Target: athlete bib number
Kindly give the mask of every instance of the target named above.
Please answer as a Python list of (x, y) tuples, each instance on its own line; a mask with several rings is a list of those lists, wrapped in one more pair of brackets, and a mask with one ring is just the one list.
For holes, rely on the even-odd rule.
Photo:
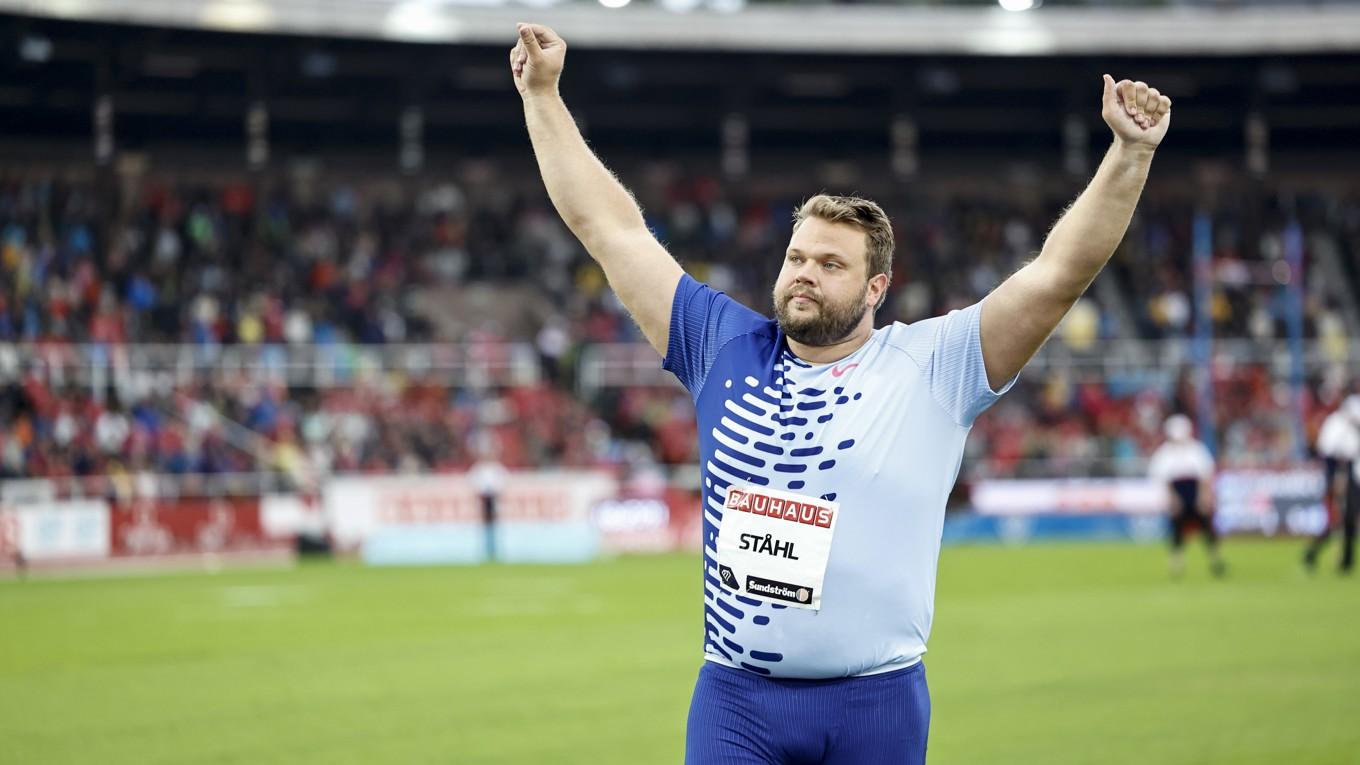
[(823, 583), (839, 506), (836, 502), (758, 487), (732, 487), (728, 492), (717, 544), (719, 576), (724, 586), (747, 597), (797, 608), (820, 610)]

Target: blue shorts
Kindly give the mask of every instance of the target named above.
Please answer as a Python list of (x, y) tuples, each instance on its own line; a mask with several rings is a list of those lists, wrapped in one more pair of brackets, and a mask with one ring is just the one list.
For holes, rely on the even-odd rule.
[(770, 678), (706, 661), (699, 673), (688, 716), (685, 763), (689, 765), (800, 765), (818, 763), (826, 765), (924, 765), (931, 708), (923, 663), (872, 676), (824, 680), (797, 680)]

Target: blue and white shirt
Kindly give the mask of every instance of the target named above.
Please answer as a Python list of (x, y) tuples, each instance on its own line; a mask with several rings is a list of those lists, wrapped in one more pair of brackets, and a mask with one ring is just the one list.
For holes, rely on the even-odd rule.
[[(965, 439), (976, 417), (1012, 385), (993, 392), (987, 381), (980, 340), (980, 303), (928, 320), (879, 328), (862, 347), (834, 364), (812, 365), (793, 356), (777, 323), (685, 275), (674, 296), (667, 354), (662, 364), (690, 391), (696, 405), (703, 483), (705, 659), (760, 674), (788, 678), (831, 678), (874, 674), (913, 665), (924, 655), (932, 621), (936, 573), (946, 500), (959, 472)], [(818, 611), (788, 608), (746, 597), (724, 588), (718, 577), (716, 550), (727, 490), (735, 484), (763, 487), (836, 501), (840, 507)]]

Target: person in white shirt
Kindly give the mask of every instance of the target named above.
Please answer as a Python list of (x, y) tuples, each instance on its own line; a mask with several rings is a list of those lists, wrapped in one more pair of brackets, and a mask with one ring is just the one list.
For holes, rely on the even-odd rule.
[(1347, 397), (1339, 408), (1324, 420), (1315, 445), (1316, 451), (1323, 461), (1324, 475), (1324, 502), (1328, 511), (1327, 527), (1310, 541), (1303, 558), (1304, 567), (1310, 572), (1316, 569), (1318, 557), (1340, 523), (1343, 531), (1343, 540), (1340, 569), (1343, 574), (1353, 570), (1357, 522), (1360, 509), (1360, 480), (1356, 476), (1360, 468), (1360, 394), (1354, 394)]
[(493, 441), (487, 440), (476, 448), (478, 459), (471, 467), (467, 475), (481, 501), (484, 533), (486, 562), (494, 562), (497, 558), (497, 548), (496, 544), (497, 530), (498, 501), (509, 473), (497, 458), (498, 450)]
[(1185, 415), (1177, 414), (1168, 418), (1163, 426), (1166, 440), (1153, 454), (1149, 468), (1150, 477), (1166, 484), (1169, 490), (1172, 555), (1170, 565), (1173, 576), (1180, 577), (1184, 572), (1184, 535), (1191, 523), (1196, 524), (1204, 538), (1211, 561), (1211, 573), (1221, 577), (1227, 570), (1220, 553), (1217, 534), (1212, 517), (1212, 483), (1215, 472), (1214, 459), (1204, 444), (1194, 438), (1192, 422)]

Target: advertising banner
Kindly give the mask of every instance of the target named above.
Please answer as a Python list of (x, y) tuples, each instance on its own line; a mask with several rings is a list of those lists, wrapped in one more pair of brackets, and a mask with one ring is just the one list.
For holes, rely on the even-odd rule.
[(322, 502), (335, 544), (342, 549), (359, 549), (368, 563), (382, 564), (476, 563), (491, 557), (504, 562), (577, 562), (593, 559), (600, 548), (600, 533), (592, 516), (592, 508), (618, 495), (617, 479), (605, 472), (564, 471), (508, 472), (499, 491), (493, 495), (495, 527), (489, 534), (484, 522), (487, 507), (475, 484), (465, 475), (397, 476), (346, 476), (332, 479), (323, 487)]
[(1070, 479), (1037, 479), (981, 480), (972, 485), (971, 502), (976, 512), (987, 515), (1071, 514), (1077, 515), (1111, 513), (1134, 514), (1167, 513), (1169, 496), (1165, 486), (1146, 478), (1074, 478)]
[(322, 504), (335, 544), (342, 549), (355, 549), (375, 532), (384, 528), (408, 526), (426, 526), (439, 524), (470, 525), (480, 523), (481, 513), (480, 502), (470, 483), (460, 476), (364, 476), (360, 477), (337, 477), (325, 482), (322, 492)]
[(663, 482), (646, 492), (626, 491), (622, 497), (601, 501), (593, 510), (594, 521), (601, 534), (601, 547), (604, 552), (633, 554), (670, 552), (678, 550), (698, 551), (701, 547), (701, 528), (700, 499), (697, 492), (672, 486)]
[(298, 536), (322, 537), (326, 534), (325, 520), (319, 500), (315, 497), (295, 494), (267, 494), (260, 498), (261, 526), (266, 536), (276, 539), (291, 539)]
[(1215, 526), (1219, 531), (1229, 534), (1245, 534), (1305, 536), (1315, 535), (1326, 528), (1328, 516), (1323, 500), (1324, 478), (1322, 470), (1305, 468), (1288, 471), (1225, 471), (1218, 475), (1215, 484)]
[[(1103, 540), (1140, 540), (1164, 538), (1167, 532), (1167, 492), (1152, 481), (982, 481), (974, 491), (976, 514), (951, 514), (946, 520), (944, 536), (946, 542), (990, 541), (1017, 542), (1060, 539)], [(1319, 468), (1309, 466), (1280, 471), (1222, 471), (1214, 478), (1213, 521), (1217, 532), (1228, 535), (1311, 536), (1323, 531), (1329, 518), (1323, 501), (1323, 473)], [(1136, 486), (1140, 482), (1160, 493), (1164, 501), (1159, 508)]]
[(108, 557), (110, 549), (110, 512), (107, 503), (100, 501), (82, 501), (43, 502), (15, 507), (0, 507), (0, 557), (8, 557), (19, 551), (29, 561), (89, 559)]
[(632, 553), (665, 552), (674, 549), (674, 537), (670, 525), (670, 510), (664, 499), (645, 498), (608, 499), (598, 504), (594, 510), (595, 523), (601, 534), (601, 548), (607, 552)]
[(697, 490), (672, 487), (667, 488), (664, 494), (669, 510), (670, 530), (677, 550), (696, 552), (703, 550), (702, 533), (703, 522), (701, 506), (701, 496)]
[(225, 498), (139, 499), (123, 504), (114, 505), (111, 515), (111, 551), (114, 556), (140, 556), (176, 553), (209, 553), (268, 548), (278, 544), (265, 535), (261, 522), (258, 498)]
[(1114, 513), (1062, 514), (1032, 514), (1003, 516), (968, 513), (953, 513), (946, 516), (942, 537), (943, 544), (1000, 543), (1014, 545), (1036, 542), (1072, 541), (1077, 542), (1147, 542), (1165, 539), (1167, 535), (1167, 518), (1158, 515)]
[[(1325, 527), (1327, 515), (1322, 499), (1324, 474), (1316, 466), (1303, 466), (1293, 470), (1223, 471), (1216, 475), (1214, 483), (1215, 526), (1223, 533), (1253, 533), (1267, 536), (1316, 534)], [(972, 488), (971, 501), (976, 513), (988, 516), (1093, 515), (1108, 514), (1167, 514), (1170, 494), (1162, 484), (1146, 479), (1047, 479), (1041, 480), (999, 480), (979, 481)]]

